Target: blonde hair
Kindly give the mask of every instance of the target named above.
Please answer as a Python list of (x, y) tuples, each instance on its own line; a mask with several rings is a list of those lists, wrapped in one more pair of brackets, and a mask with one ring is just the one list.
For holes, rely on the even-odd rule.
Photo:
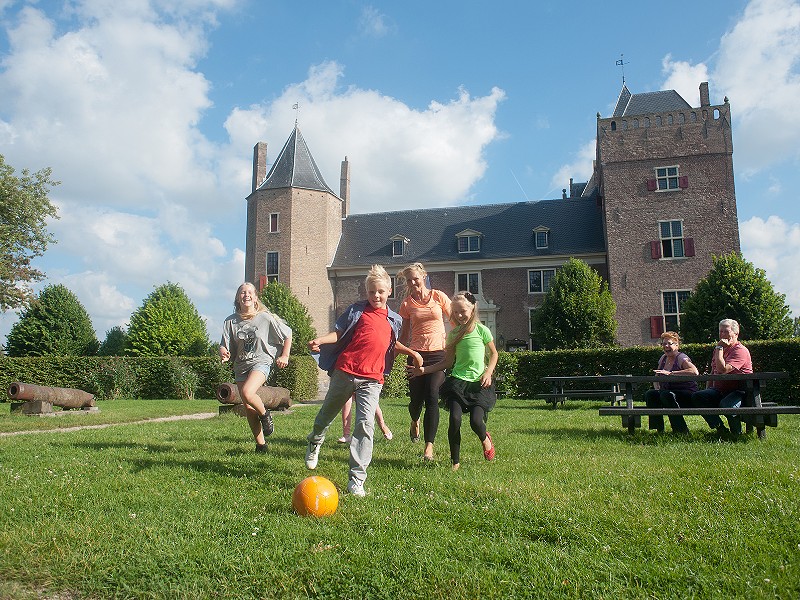
[[(451, 299), (451, 322), (454, 326), (453, 335), (447, 342), (447, 347), (455, 347), (464, 337), (467, 334), (474, 330), (478, 319), (477, 301), (473, 295), (469, 292), (459, 292)], [(462, 325), (457, 323), (455, 319), (455, 312), (452, 308), (452, 305), (457, 302), (462, 302), (472, 307), (472, 312), (468, 321)]]
[[(254, 284), (247, 282), (243, 282), (237, 289), (234, 300), (235, 311), (244, 319), (249, 319), (261, 312), (267, 311), (267, 309), (261, 302)], [(239, 298), (241, 291), (246, 287), (252, 288), (254, 297), (254, 312), (243, 313)]]
[(391, 289), (391, 278), (382, 265), (372, 265), (365, 279), (365, 286), (368, 290), (370, 282), (381, 282), (387, 285), (388, 288)]
[(671, 331), (667, 331), (662, 333), (660, 337), (662, 344), (664, 340), (673, 340), (678, 343), (680, 343), (680, 338), (677, 332)]
[(410, 296), (411, 290), (407, 283), (409, 277), (408, 276), (409, 272), (416, 271), (424, 280), (427, 276), (427, 271), (421, 263), (417, 262), (408, 265), (398, 272), (397, 277), (398, 281), (397, 285), (400, 286), (400, 282), (402, 281), (404, 287), (403, 298)]

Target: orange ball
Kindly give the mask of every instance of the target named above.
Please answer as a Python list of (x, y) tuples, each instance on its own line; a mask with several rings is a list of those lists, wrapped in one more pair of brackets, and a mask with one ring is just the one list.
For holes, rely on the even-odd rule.
[(310, 476), (300, 482), (293, 491), (292, 502), (294, 510), (301, 516), (313, 516), (320, 517), (330, 515), (336, 512), (338, 505), (338, 492), (332, 481), (320, 476)]

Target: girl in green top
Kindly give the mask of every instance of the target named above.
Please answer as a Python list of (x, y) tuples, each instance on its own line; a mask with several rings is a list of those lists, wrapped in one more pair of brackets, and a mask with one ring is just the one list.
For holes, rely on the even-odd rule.
[(412, 377), (449, 369), (449, 374), (440, 390), (440, 395), (447, 405), (450, 414), (448, 434), (453, 471), (460, 467), (461, 424), (463, 412), (470, 413), (470, 426), (481, 441), (485, 460), (494, 460), (495, 450), (490, 434), (486, 430), (486, 414), (494, 407), (496, 396), (493, 381), (493, 373), (497, 363), (498, 355), (490, 330), (477, 320), (476, 298), (469, 292), (461, 292), (454, 296), (451, 303), (451, 320), (454, 327), (447, 337), (444, 359), (434, 365), (408, 368)]

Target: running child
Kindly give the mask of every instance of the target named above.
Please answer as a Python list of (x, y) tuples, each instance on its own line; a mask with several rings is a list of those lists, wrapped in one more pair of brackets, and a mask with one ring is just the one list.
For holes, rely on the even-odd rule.
[(499, 357), (490, 330), (477, 320), (476, 298), (470, 292), (462, 292), (455, 295), (451, 302), (451, 320), (454, 327), (448, 335), (445, 348), (445, 358), (436, 364), (422, 367), (408, 367), (412, 377), (449, 369), (449, 373), (440, 389), (440, 396), (445, 401), (450, 413), (448, 435), (453, 470), (457, 470), (460, 466), (461, 426), (463, 412), (470, 413), (470, 426), (481, 442), (485, 459), (491, 461), (495, 456), (495, 449), (490, 435), (486, 429), (487, 414), (496, 404), (496, 395), (492, 378)]

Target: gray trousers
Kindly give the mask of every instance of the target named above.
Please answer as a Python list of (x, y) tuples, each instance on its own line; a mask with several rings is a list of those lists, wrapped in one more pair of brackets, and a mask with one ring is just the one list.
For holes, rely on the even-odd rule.
[(354, 395), (354, 420), (350, 445), (349, 478), (362, 486), (367, 476), (366, 470), (372, 459), (375, 413), (382, 387), (381, 383), (373, 379), (361, 378), (337, 369), (331, 377), (328, 391), (321, 407), (315, 419), (312, 431), (307, 438), (309, 443), (321, 445), (324, 441), (327, 430), (349, 398)]

